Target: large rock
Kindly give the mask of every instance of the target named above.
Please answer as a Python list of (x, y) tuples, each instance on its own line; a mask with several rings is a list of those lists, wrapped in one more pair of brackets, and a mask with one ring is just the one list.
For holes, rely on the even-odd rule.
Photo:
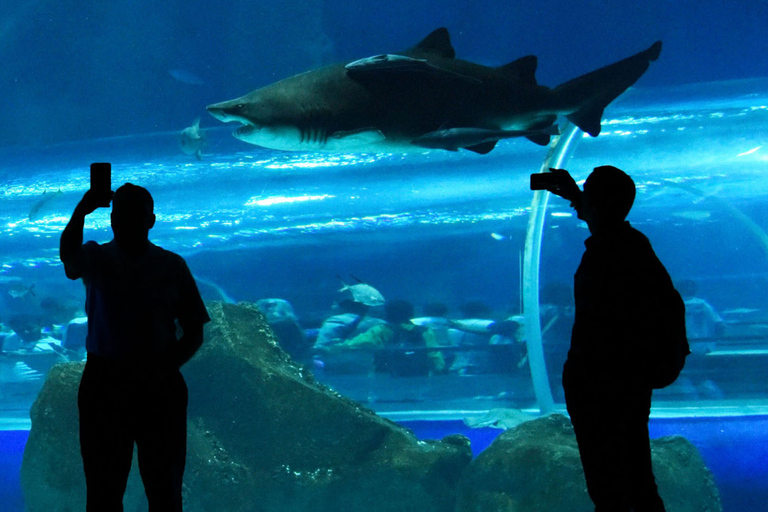
[[(85, 363), (62, 363), (53, 366), (49, 371), (44, 385), (30, 411), (32, 426), (24, 451), (21, 472), (21, 482), (28, 512), (43, 511), (62, 512), (85, 510), (86, 493), (85, 481), (80, 453), (78, 430), (77, 390)], [(138, 465), (134, 455), (134, 461), (124, 501), (126, 511), (146, 510), (146, 500), (138, 472)]]
[[(206, 341), (197, 355), (183, 368), (190, 392), (187, 470), (185, 474), (185, 511), (212, 511), (317, 512), (359, 509), (368, 512), (453, 511), (459, 479), (472, 458), (467, 438), (452, 435), (442, 441), (420, 442), (408, 431), (313, 381), (312, 375), (293, 363), (277, 345), (266, 321), (255, 305), (211, 303), (208, 308), (213, 321), (206, 328)], [(78, 443), (76, 393), (83, 364), (70, 363), (54, 367), (31, 411), (32, 427), (22, 463), (22, 484), (29, 511), (84, 510), (85, 488)], [(135, 465), (124, 504), (127, 512), (143, 510), (146, 506)]]
[[(595, 509), (588, 495), (575, 438), (570, 421), (564, 415), (555, 414), (523, 423), (502, 434), (472, 462), (462, 482), (456, 512), (589, 512)], [(722, 512), (718, 493), (711, 474), (704, 464), (696, 448), (682, 437), (674, 436), (651, 441), (654, 472), (658, 486), (668, 512)]]

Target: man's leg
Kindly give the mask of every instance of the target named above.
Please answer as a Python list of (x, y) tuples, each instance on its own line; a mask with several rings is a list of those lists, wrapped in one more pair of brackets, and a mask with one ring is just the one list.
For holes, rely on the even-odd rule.
[(623, 476), (625, 470), (622, 452), (623, 439), (614, 416), (612, 399), (616, 399), (590, 382), (580, 382), (568, 377), (566, 372), (563, 382), (567, 407), (576, 437), (589, 495), (595, 505), (595, 512), (630, 512), (630, 507), (627, 497), (626, 480)]
[(118, 376), (106, 369), (102, 368), (96, 363), (88, 362), (84, 371), (78, 394), (78, 401), (80, 429), (80, 443), (87, 488), (87, 512), (122, 512), (123, 508), (122, 504), (132, 460), (133, 452), (133, 441), (130, 431), (130, 414), (125, 409), (127, 402)]
[(139, 406), (142, 410), (137, 441), (139, 467), (149, 504), (149, 512), (182, 512), (182, 486), (186, 457), (186, 435), (187, 389), (180, 372), (176, 373), (159, 377), (146, 391), (144, 403)]
[(634, 512), (665, 512), (665, 507), (659, 495), (653, 472), (648, 427), (651, 402), (651, 390), (641, 390), (627, 397), (626, 440), (626, 452), (628, 475), (628, 486)]

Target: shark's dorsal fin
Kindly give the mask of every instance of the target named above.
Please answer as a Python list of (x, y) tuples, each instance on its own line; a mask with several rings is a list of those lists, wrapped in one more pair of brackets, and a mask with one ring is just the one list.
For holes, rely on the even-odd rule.
[(422, 55), (427, 54), (436, 55), (440, 57), (451, 59), (455, 58), (455, 51), (451, 43), (449, 34), (446, 28), (442, 27), (435, 30), (407, 52), (410, 55)]
[(537, 57), (533, 55), (529, 55), (516, 60), (503, 66), (498, 67), (497, 70), (505, 74), (507, 77), (528, 85), (535, 86), (537, 85), (535, 74), (537, 67)]

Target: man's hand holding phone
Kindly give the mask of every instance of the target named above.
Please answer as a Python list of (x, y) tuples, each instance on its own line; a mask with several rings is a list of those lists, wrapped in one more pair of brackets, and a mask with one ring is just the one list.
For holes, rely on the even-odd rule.
[(111, 189), (111, 163), (92, 163), (90, 169), (90, 188), (84, 195), (77, 207), (78, 213), (83, 216), (88, 215), (100, 207), (109, 207), (114, 193)]
[(582, 193), (575, 181), (567, 170), (562, 169), (550, 168), (548, 172), (531, 174), (531, 190), (546, 190), (565, 199), (577, 204)]

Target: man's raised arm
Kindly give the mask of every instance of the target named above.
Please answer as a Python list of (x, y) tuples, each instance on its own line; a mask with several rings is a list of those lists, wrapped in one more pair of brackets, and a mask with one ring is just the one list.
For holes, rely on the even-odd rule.
[(83, 250), (82, 252), (84, 220), (86, 216), (94, 211), (99, 207), (98, 203), (103, 201), (95, 194), (90, 190), (85, 193), (83, 197), (76, 207), (69, 222), (62, 233), (60, 241), (60, 258), (65, 268), (66, 275), (71, 279), (76, 279), (81, 277), (83, 258)]

